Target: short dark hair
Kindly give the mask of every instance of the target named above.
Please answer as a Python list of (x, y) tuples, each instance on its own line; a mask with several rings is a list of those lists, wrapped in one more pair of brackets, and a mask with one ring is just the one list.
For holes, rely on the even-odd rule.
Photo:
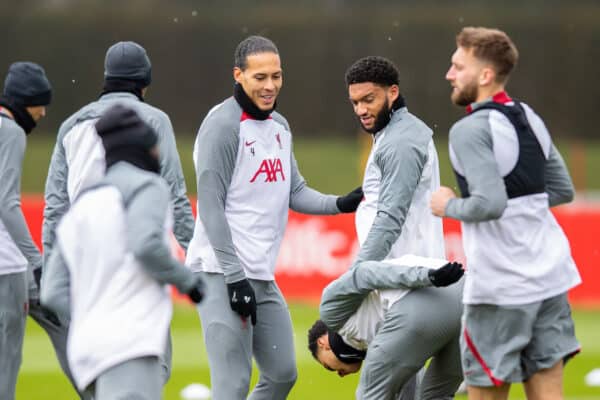
[(492, 64), (496, 73), (496, 81), (502, 83), (506, 82), (510, 73), (518, 62), (518, 50), (508, 35), (504, 32), (497, 29), (493, 29), (481, 27), (464, 27), (456, 37), (456, 41), (457, 47), (461, 47), (467, 50), (473, 49), (474, 56), (479, 59), (488, 62)]
[(308, 347), (311, 353), (316, 360), (317, 358), (318, 345), (317, 341), (320, 337), (328, 333), (328, 328), (322, 320), (317, 320), (309, 330), (308, 333)]
[(345, 77), (346, 84), (349, 85), (358, 83), (371, 82), (383, 86), (399, 85), (399, 73), (397, 67), (389, 60), (383, 57), (377, 56), (369, 56), (360, 59), (350, 66), (346, 72)]
[(247, 57), (254, 54), (270, 52), (275, 54), (279, 54), (278, 50), (275, 44), (270, 39), (260, 36), (254, 35), (248, 37), (239, 43), (234, 54), (234, 66), (244, 70), (247, 68)]

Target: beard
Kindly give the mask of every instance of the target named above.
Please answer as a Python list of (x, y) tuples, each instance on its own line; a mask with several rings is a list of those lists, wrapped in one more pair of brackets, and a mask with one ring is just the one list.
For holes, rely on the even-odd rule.
[(363, 125), (359, 117), (359, 121), (363, 129), (370, 134), (374, 134), (385, 128), (390, 121), (392, 112), (392, 108), (387, 102), (383, 106), (381, 110), (376, 114), (374, 124), (372, 128), (368, 128)]
[(466, 85), (465, 85), (463, 89), (452, 93), (451, 95), (451, 99), (454, 104), (461, 106), (467, 106), (472, 103), (475, 102), (478, 96), (478, 88), (477, 83), (473, 81)]

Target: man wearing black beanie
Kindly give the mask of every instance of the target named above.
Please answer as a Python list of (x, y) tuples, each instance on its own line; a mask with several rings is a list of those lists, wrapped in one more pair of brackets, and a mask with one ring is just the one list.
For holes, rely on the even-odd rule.
[(97, 184), (81, 191), (57, 228), (57, 244), (46, 265), (41, 297), (44, 305), (54, 311), (63, 320), (71, 320), (67, 355), (78, 391), (97, 399), (160, 399), (162, 385), (160, 360), (165, 350), (172, 311), (170, 296), (163, 286), (171, 283), (197, 304), (203, 297), (202, 281), (171, 255), (168, 237), (172, 224), (172, 213), (169, 188), (159, 174), (158, 135), (131, 109), (118, 105), (108, 110), (94, 125), (104, 147), (107, 170), (105, 177)]
[[(54, 244), (56, 227), (60, 219), (67, 211), (72, 201), (81, 190), (98, 182), (104, 176), (105, 166), (104, 150), (95, 129), (95, 124), (105, 111), (117, 104), (122, 104), (135, 111), (143, 121), (152, 127), (158, 135), (158, 145), (160, 149), (160, 173), (169, 186), (174, 214), (174, 234), (179, 244), (186, 250), (193, 233), (194, 221), (189, 201), (186, 194), (186, 188), (172, 125), (168, 115), (144, 101), (144, 96), (151, 81), (151, 64), (144, 48), (135, 42), (125, 41), (116, 43), (108, 49), (105, 59), (104, 86), (99, 99), (86, 105), (63, 122), (59, 130), (48, 173), (45, 190), (45, 203), (42, 239), (44, 250), (44, 260), (48, 259)], [(62, 366), (66, 363), (65, 352), (61, 345), (67, 338), (55, 337), (53, 343)], [(170, 354), (166, 354), (165, 383), (168, 378)]]
[(33, 278), (41, 273), (42, 259), (39, 251), (33, 241), (20, 206), (20, 183), (23, 159), (26, 146), (26, 135), (32, 131), (38, 120), (45, 116), (45, 108), (51, 102), (51, 87), (42, 67), (30, 62), (16, 62), (9, 67), (0, 101), (0, 302), (0, 363), (2, 371), (0, 375), (0, 392), (2, 399), (14, 399), (16, 380), (21, 361), (21, 355), (26, 319), (30, 301), (32, 305), (39, 303), (39, 283)]

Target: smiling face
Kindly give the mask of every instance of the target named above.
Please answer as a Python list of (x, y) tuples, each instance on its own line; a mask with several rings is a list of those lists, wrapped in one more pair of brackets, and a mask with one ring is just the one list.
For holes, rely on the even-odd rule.
[(399, 89), (397, 85), (386, 87), (370, 82), (363, 82), (348, 85), (349, 97), (355, 113), (359, 119), (360, 123), (364, 130), (370, 133), (376, 133), (384, 127), (388, 119), (392, 104), (398, 97), (399, 93)]
[(350, 364), (340, 361), (333, 352), (329, 344), (329, 339), (327, 333), (317, 339), (318, 348), (316, 356), (318, 362), (325, 368), (330, 371), (336, 372), (341, 377), (357, 372), (361, 369), (362, 362)]
[(258, 108), (263, 111), (268, 111), (273, 109), (277, 97), (282, 85), (282, 71), (279, 55), (271, 52), (263, 52), (249, 55), (247, 58), (246, 67), (243, 71), (239, 66), (234, 68), (234, 80), (241, 85), (245, 93)]

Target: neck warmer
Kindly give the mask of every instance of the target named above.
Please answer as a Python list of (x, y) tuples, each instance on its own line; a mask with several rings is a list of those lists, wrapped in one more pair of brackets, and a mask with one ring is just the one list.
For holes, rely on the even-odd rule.
[(9, 110), (13, 115), (14, 120), (28, 135), (36, 127), (36, 123), (31, 114), (27, 111), (26, 107), (13, 101), (13, 100), (9, 98), (4, 96), (0, 96), (0, 106), (1, 106)]
[(242, 109), (253, 118), (259, 120), (266, 120), (275, 109), (276, 107), (276, 101), (272, 110), (264, 111), (258, 108), (247, 95), (244, 90), (241, 84), (237, 83), (234, 86), (234, 97)]
[(143, 83), (139, 81), (123, 79), (113, 79), (105, 79), (101, 96), (109, 93), (118, 92), (126, 92), (134, 94), (141, 102), (145, 101), (142, 95)]
[(338, 333), (329, 331), (328, 334), (330, 348), (339, 360), (347, 364), (354, 364), (360, 362), (364, 360), (366, 356), (366, 351), (356, 349), (350, 346), (344, 342), (342, 338)]

